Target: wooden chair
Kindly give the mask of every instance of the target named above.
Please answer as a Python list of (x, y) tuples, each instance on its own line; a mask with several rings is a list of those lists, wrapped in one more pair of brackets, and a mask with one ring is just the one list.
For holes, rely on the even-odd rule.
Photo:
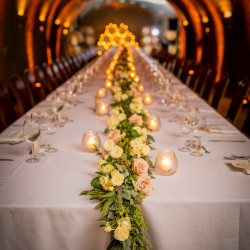
[(196, 64), (198, 65), (195, 65), (189, 69), (188, 74), (186, 78), (185, 84), (191, 88), (192, 89), (194, 89), (194, 87), (197, 81), (197, 79), (200, 73), (202, 66), (201, 64)]
[(248, 136), (249, 138), (250, 134), (250, 110), (249, 108), (248, 113), (245, 120), (242, 128), (242, 132), (246, 133)]
[(28, 111), (31, 107), (32, 109), (32, 104), (29, 96), (28, 91), (23, 80), (21, 79), (19, 75), (15, 74), (11, 76), (10, 81), (10, 86), (17, 102), (18, 107), (20, 114), (21, 115)]
[(59, 69), (59, 71), (60, 71), (62, 76), (63, 76), (65, 82), (69, 77), (69, 75), (66, 70), (62, 62), (57, 59), (56, 59), (55, 63), (56, 63)]
[(47, 95), (53, 91), (53, 88), (49, 80), (47, 78), (46, 80), (46, 76), (45, 74), (42, 70), (37, 64), (35, 67), (35, 76), (37, 80), (37, 81), (41, 83), (44, 89), (46, 95)]
[(54, 75), (58, 81), (60, 85), (61, 84), (64, 83), (65, 80), (64, 77), (60, 71), (59, 68), (55, 62), (52, 62), (50, 66)]
[(53, 72), (50, 67), (49, 67), (47, 63), (44, 62), (42, 65), (43, 70), (45, 74), (45, 76), (48, 82), (50, 82), (51, 85), (53, 90), (57, 88), (59, 85), (59, 83)]
[(72, 58), (74, 66), (76, 67), (77, 71), (81, 70), (80, 69), (80, 66), (78, 61), (76, 57), (74, 55)]
[(182, 82), (186, 82), (187, 77), (189, 73), (189, 70), (192, 70), (195, 66), (195, 64), (193, 60), (186, 60), (184, 64), (183, 69), (180, 75), (180, 79)]
[(196, 93), (200, 93), (204, 82), (207, 76), (207, 75), (209, 68), (208, 66), (204, 66), (206, 67), (201, 67), (199, 71), (198, 73), (197, 71), (198, 75), (196, 81), (193, 88)]
[(67, 59), (74, 75), (75, 72), (77, 72), (77, 68), (74, 64), (72, 57), (68, 57), (65, 59)]
[(23, 73), (23, 79), (25, 80), (27, 87), (28, 85), (28, 90), (31, 98), (31, 102), (33, 106), (34, 105), (43, 100), (45, 97), (46, 96), (41, 83), (40, 82), (41, 86), (40, 87), (36, 86), (37, 81), (36, 80), (32, 74), (30, 73), (29, 69), (26, 68)]
[(0, 131), (4, 130), (7, 127), (18, 118), (18, 115), (13, 104), (8, 90), (6, 86), (1, 83), (0, 84), (0, 115), (1, 119), (0, 126)]
[(212, 89), (214, 87), (216, 75), (217, 72), (216, 71), (214, 68), (209, 68), (204, 82), (203, 85), (203, 89), (201, 91), (201, 97), (206, 100), (208, 100)]
[(249, 91), (249, 80), (246, 78), (237, 83), (237, 88), (236, 86), (234, 93), (233, 91), (232, 101), (230, 105), (229, 109), (226, 116), (233, 122), (237, 119), (239, 112), (243, 104), (243, 100), (246, 98)]
[(230, 80), (228, 72), (223, 72), (221, 76), (221, 77), (220, 81), (216, 84), (214, 94), (211, 105), (216, 109), (218, 108), (221, 98), (224, 96), (228, 86)]
[(73, 72), (67, 60), (65, 59), (67, 58), (62, 58), (62, 62), (69, 76), (72, 76), (73, 74)]

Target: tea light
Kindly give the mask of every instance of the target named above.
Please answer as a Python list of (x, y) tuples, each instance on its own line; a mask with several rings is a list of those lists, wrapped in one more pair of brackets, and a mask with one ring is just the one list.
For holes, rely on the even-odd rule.
[(156, 171), (162, 175), (170, 175), (174, 174), (177, 170), (178, 164), (177, 159), (175, 153), (168, 150), (166, 150), (158, 152), (155, 162)]
[(101, 97), (105, 97), (106, 95), (106, 89), (104, 88), (100, 88), (97, 93), (98, 96)]
[(143, 102), (147, 105), (151, 104), (152, 102), (152, 97), (149, 93), (145, 93), (143, 97)]
[(138, 83), (140, 79), (139, 76), (135, 76), (134, 81)]
[(145, 91), (144, 90), (144, 86), (143, 85), (139, 85), (138, 87), (138, 91), (141, 92)]
[(159, 131), (161, 126), (161, 122), (159, 117), (153, 115), (147, 118), (147, 124), (149, 129), (153, 131)]
[(130, 75), (132, 78), (136, 75), (135, 74), (134, 72), (131, 72)]
[(93, 131), (90, 131), (86, 133), (85, 132), (83, 136), (81, 145), (83, 150), (89, 152), (94, 152), (95, 146), (98, 148), (99, 148), (101, 144), (100, 139), (98, 133)]
[(105, 86), (108, 90), (109, 89), (112, 87), (112, 82), (108, 80), (105, 82)]
[(100, 115), (106, 115), (107, 114), (109, 109), (108, 104), (107, 104), (103, 102), (102, 102), (98, 104), (97, 109), (97, 113)]

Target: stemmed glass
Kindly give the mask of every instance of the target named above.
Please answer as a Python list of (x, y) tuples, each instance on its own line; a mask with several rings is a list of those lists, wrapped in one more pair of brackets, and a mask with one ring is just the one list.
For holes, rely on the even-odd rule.
[(59, 126), (63, 126), (63, 123), (61, 114), (64, 107), (64, 101), (62, 97), (61, 98), (60, 94), (57, 94), (57, 95), (53, 97), (51, 105), (53, 112), (57, 115), (58, 119)]
[(39, 162), (40, 160), (40, 158), (37, 158), (34, 153), (34, 143), (38, 141), (40, 136), (40, 128), (39, 123), (37, 123), (35, 119), (27, 119), (24, 121), (23, 128), (23, 132), (24, 138), (25, 138), (27, 142), (31, 143), (32, 148), (31, 157), (32, 158), (27, 159), (26, 162), (31, 163)]
[(178, 117), (177, 124), (177, 125), (180, 131), (184, 138), (184, 144), (179, 149), (179, 151), (184, 152), (190, 152), (191, 150), (187, 142), (187, 135), (190, 134), (191, 130), (191, 127), (189, 119), (187, 117), (187, 113), (180, 113), (182, 114)]
[(206, 132), (206, 121), (205, 117), (200, 117), (199, 120), (198, 124), (193, 128), (192, 132), (193, 138), (194, 136), (197, 140), (197, 145), (196, 150), (190, 153), (190, 155), (195, 156), (201, 156), (204, 154), (198, 150), (202, 149), (201, 148), (201, 138)]
[[(175, 111), (177, 109), (179, 101), (180, 101), (179, 94), (179, 92), (174, 88), (173, 87), (171, 93), (170, 91), (169, 100), (169, 108), (173, 111)], [(173, 114), (168, 121), (169, 122), (175, 122), (177, 121), (177, 117), (176, 114)]]
[(51, 112), (52, 113), (48, 113), (48, 115), (46, 117), (47, 130), (46, 131), (47, 134), (50, 135), (50, 142), (48, 148), (44, 151), (48, 153), (53, 153), (58, 151), (57, 149), (53, 147), (53, 139), (52, 137), (55, 132), (56, 132), (58, 120), (56, 115)]

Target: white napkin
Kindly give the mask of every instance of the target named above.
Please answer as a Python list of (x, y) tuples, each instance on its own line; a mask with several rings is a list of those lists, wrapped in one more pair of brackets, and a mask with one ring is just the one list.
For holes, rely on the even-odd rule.
[(208, 133), (215, 134), (238, 134), (239, 132), (238, 130), (225, 126), (219, 126), (221, 127), (215, 126), (207, 126), (206, 128)]
[(6, 131), (0, 135), (0, 143), (2, 143), (6, 142), (6, 143), (10, 142), (14, 142), (18, 143), (19, 142), (24, 141), (23, 133), (22, 131), (18, 131), (14, 130), (16, 131)]
[(250, 161), (248, 160), (230, 160), (230, 162), (234, 167), (239, 168), (244, 172), (242, 173), (248, 174), (246, 175), (250, 175)]

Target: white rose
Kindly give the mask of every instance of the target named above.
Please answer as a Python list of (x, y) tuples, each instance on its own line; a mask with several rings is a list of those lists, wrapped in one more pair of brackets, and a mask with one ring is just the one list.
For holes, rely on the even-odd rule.
[(97, 168), (100, 173), (102, 170), (102, 164), (106, 163), (106, 161), (101, 158), (100, 158), (97, 163)]
[(115, 144), (113, 140), (106, 140), (103, 145), (104, 149), (109, 152), (110, 150), (111, 152), (111, 150), (114, 146)]
[(129, 236), (129, 230), (125, 229), (127, 228), (119, 227), (119, 226), (115, 229), (114, 234), (114, 236), (116, 240), (123, 241), (127, 240)]
[(142, 132), (142, 131), (141, 127), (137, 126), (135, 126), (134, 125), (133, 130), (136, 130), (140, 135)]
[(110, 131), (111, 130), (112, 130), (116, 128), (119, 123), (119, 121), (116, 117), (112, 116), (110, 118), (109, 116), (108, 122)]
[(123, 153), (123, 149), (122, 148), (118, 146), (114, 146), (111, 150), (110, 154), (112, 158), (120, 158)]
[(111, 173), (114, 169), (114, 167), (110, 164), (107, 165), (103, 167), (103, 172), (107, 173)]
[(128, 95), (126, 94), (122, 94), (122, 98), (121, 96), (122, 100), (127, 100), (128, 99)]
[(121, 121), (122, 121), (126, 119), (127, 118), (126, 114), (122, 113), (120, 115), (119, 113), (118, 120)]
[(117, 221), (119, 227), (122, 227), (128, 230), (129, 232), (131, 229), (131, 225), (130, 218), (128, 217), (124, 217), (120, 219), (119, 218), (118, 223)]

